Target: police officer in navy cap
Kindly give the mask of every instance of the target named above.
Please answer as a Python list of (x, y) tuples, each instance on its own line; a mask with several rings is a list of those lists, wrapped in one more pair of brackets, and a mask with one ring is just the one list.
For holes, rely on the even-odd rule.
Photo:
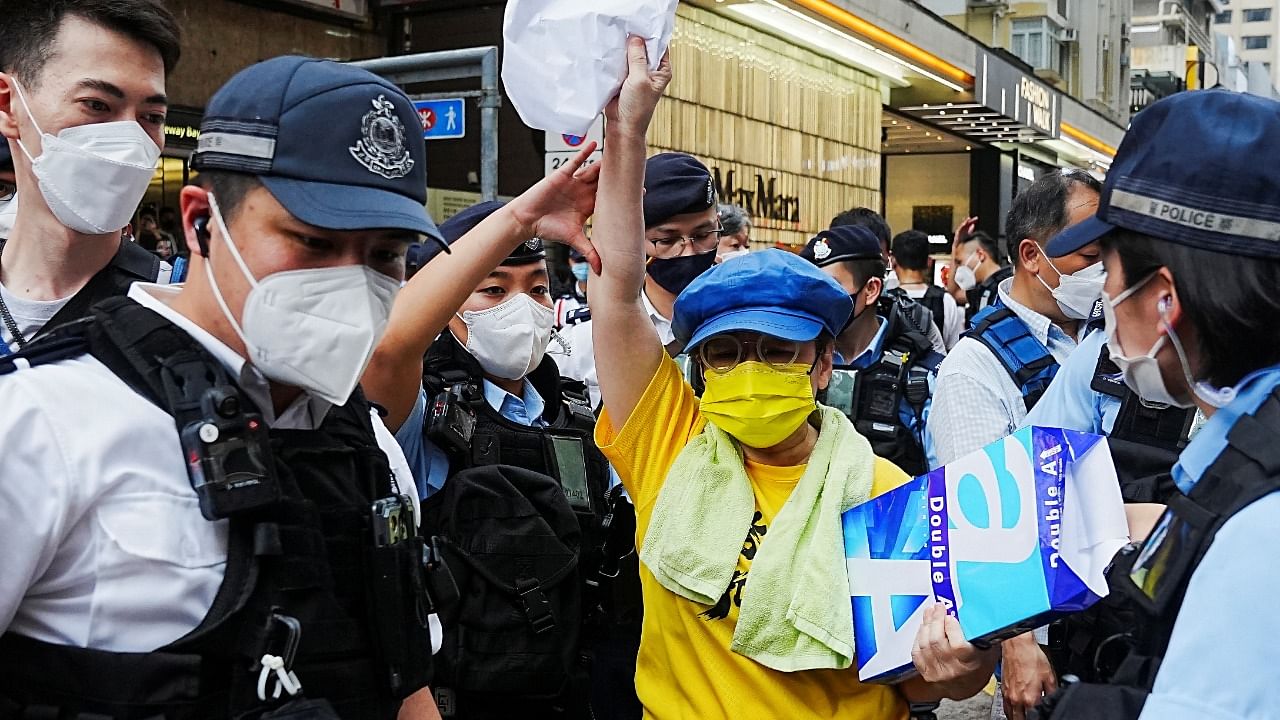
[(1105, 181), (1097, 215), (1066, 238), (1072, 243), (1100, 241), (1107, 274), (1102, 299), (1109, 353), (1127, 386), (1148, 402), (1198, 409), (1209, 418), (1183, 450), (1171, 474), (1179, 489), (1150, 533), (1134, 527), (1136, 544), (1118, 553), (1107, 574), (1113, 592), (1137, 618), (1099, 656), (1098, 683), (1073, 683), (1041, 717), (1171, 719), (1269, 717), (1280, 707), (1280, 688), (1273, 671), (1280, 617), (1272, 610), (1280, 578), (1271, 568), (1280, 533), (1280, 443), (1280, 335), (1274, 329), (1280, 310), (1280, 244), (1274, 198), (1280, 183), (1280, 103), (1252, 95), (1210, 89), (1173, 95), (1136, 114)]
[[(901, 305), (892, 302), (884, 315), (878, 313), (887, 268), (878, 238), (869, 228), (859, 225), (843, 225), (819, 232), (803, 249), (800, 254), (841, 285), (854, 301), (853, 315), (835, 340), (834, 369), (821, 401), (846, 413), (860, 433), (869, 439), (876, 454), (891, 461), (910, 474), (915, 475), (928, 471), (924, 446), (924, 429), (931, 398), (931, 378), (943, 356), (933, 350), (927, 336), (909, 320)], [(933, 324), (922, 316), (918, 322)]]
[(6, 549), (0, 580), (0, 714), (79, 717), (256, 718), (268, 713), (321, 718), (435, 717), (432, 703), (400, 713), (407, 697), (422, 698), (431, 668), (431, 641), (417, 522), (417, 489), (399, 447), (357, 385), (384, 328), (403, 276), (403, 254), (411, 241), (439, 236), (425, 209), (426, 155), (413, 105), (397, 86), (349, 64), (280, 56), (236, 74), (208, 103), (194, 162), (202, 183), (180, 191), (181, 218), (192, 255), (190, 276), (183, 287), (135, 284), (127, 296), (96, 304), (89, 321), (61, 327), (0, 366), (0, 424), (6, 444), (0, 470), (0, 545)]
[[(715, 184), (710, 172), (702, 162), (687, 154), (668, 152), (649, 157), (645, 169), (643, 211), (646, 238), (645, 247), (647, 259), (645, 282), (641, 297), (645, 308), (669, 354), (679, 356), (682, 350), (671, 328), (675, 299), (691, 282), (714, 265), (720, 235), (723, 231), (719, 222)], [(599, 402), (599, 396), (590, 321), (572, 327), (564, 334), (572, 352), (560, 363), (566, 375), (586, 382), (591, 392), (593, 405)]]
[(583, 323), (590, 319), (587, 297), (587, 282), (590, 272), (590, 268), (585, 257), (578, 250), (571, 249), (568, 256), (568, 264), (573, 280), (569, 290), (557, 297), (554, 306), (556, 328)]
[[(633, 698), (634, 657), (616, 673), (601, 667), (601, 634), (612, 625), (600, 610), (597, 553), (611, 485), (608, 465), (592, 441), (595, 423), (583, 384), (562, 377), (547, 349), (555, 341), (544, 238), (570, 242), (588, 264), (596, 257), (581, 229), (593, 209), (596, 168), (575, 175), (583, 156), (511, 202), (482, 202), (459, 213), (439, 227), (452, 252), (444, 256), (427, 247), (422, 269), (406, 286), (364, 381), (372, 398), (386, 408), (388, 421), (421, 483), (425, 525), (455, 548), (487, 548), (474, 562), (487, 562), (493, 578), (509, 588), (540, 581), (550, 606), (561, 610), (554, 633), (540, 635), (532, 622), (512, 625), (510, 615), (525, 619), (528, 608), (520, 598), (486, 581), (461, 582), (473, 610), (444, 616), (444, 647), (437, 656), (436, 691), (441, 704), (460, 718), (510, 717), (516, 710), (535, 717), (589, 718), (593, 690), (611, 688), (594, 717)], [(529, 514), (506, 515), (502, 509), (512, 503), (537, 509), (558, 508), (572, 530), (572, 546), (559, 547), (555, 537), (514, 547), (494, 537), (520, 537), (531, 532)], [(521, 658), (521, 677), (510, 677), (510, 658), (500, 654), (472, 655), (471, 638), (483, 633), (504, 638), (502, 651)], [(483, 523), (455, 524), (480, 487), (484, 488)], [(541, 571), (564, 566), (562, 551), (575, 554), (575, 571), (563, 583)], [(513, 485), (509, 476), (512, 467), (521, 469), (523, 480)], [(590, 648), (597, 661), (590, 665), (577, 662)], [(449, 557), (461, 574), (472, 562)], [(566, 526), (549, 519), (544, 534)]]

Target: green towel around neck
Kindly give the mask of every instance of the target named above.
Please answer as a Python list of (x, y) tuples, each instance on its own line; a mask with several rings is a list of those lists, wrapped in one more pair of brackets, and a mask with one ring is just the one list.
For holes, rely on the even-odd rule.
[[(821, 423), (818, 440), (801, 479), (772, 522), (749, 571), (731, 649), (772, 669), (786, 671), (850, 668), (854, 654), (854, 637), (841, 523), (842, 512), (869, 499), (874, 475), (874, 456), (870, 446), (840, 411), (819, 405)], [(696, 603), (713, 606), (728, 588), (755, 510), (755, 499), (737, 442), (710, 422), (702, 433), (691, 441), (675, 460), (656, 502), (639, 556), (664, 588)]]

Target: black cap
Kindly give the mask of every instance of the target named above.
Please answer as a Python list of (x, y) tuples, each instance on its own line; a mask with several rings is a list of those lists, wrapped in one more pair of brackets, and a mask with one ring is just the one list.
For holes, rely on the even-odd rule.
[(820, 232), (806, 244), (800, 254), (805, 259), (820, 267), (841, 261), (882, 258), (880, 242), (873, 231), (862, 225), (841, 225)]
[(571, 261), (578, 262), (582, 262), (586, 260), (585, 256), (579, 251), (575, 248), (569, 248), (568, 256)]
[[(440, 233), (446, 244), (451, 245), (499, 209), (505, 206), (506, 202), (495, 200), (482, 202), (464, 209), (439, 225)], [(518, 245), (501, 264), (506, 265), (520, 265), (545, 259), (545, 250), (543, 241), (539, 238), (534, 237)], [(430, 261), (442, 249), (431, 245), (423, 245), (416, 247), (411, 247), (407, 256), (407, 263), (419, 267)]]
[(681, 153), (662, 153), (649, 158), (646, 163), (643, 204), (644, 222), (646, 228), (661, 224), (674, 216), (703, 211), (716, 205), (716, 195), (714, 183), (710, 172), (705, 165), (692, 156)]

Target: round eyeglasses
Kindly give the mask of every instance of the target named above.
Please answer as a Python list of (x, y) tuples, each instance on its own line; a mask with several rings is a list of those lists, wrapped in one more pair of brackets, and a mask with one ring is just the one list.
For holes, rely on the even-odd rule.
[(711, 337), (699, 346), (698, 353), (704, 367), (721, 372), (731, 370), (744, 361), (755, 359), (775, 369), (783, 369), (796, 363), (800, 356), (802, 348), (800, 343), (767, 335), (744, 338), (734, 335), (727, 334)]

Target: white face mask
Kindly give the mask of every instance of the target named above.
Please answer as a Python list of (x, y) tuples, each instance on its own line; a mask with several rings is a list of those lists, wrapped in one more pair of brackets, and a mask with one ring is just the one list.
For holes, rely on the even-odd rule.
[(509, 380), (521, 380), (541, 363), (551, 337), (554, 320), (554, 311), (534, 301), (527, 293), (519, 293), (510, 299), (494, 307), (481, 311), (466, 311), (458, 316), (466, 325), (468, 332), (466, 350), (475, 357), (487, 374)]
[(979, 259), (976, 252), (971, 254), (968, 260), (961, 266), (956, 269), (955, 274), (955, 281), (957, 286), (963, 291), (967, 292), (973, 289), (977, 284), (975, 269), (980, 263), (970, 263)]
[(283, 271), (256, 280), (241, 257), (213, 196), (209, 196), (210, 209), (227, 247), (252, 289), (245, 298), (241, 323), (237, 323), (226, 305), (207, 257), (204, 268), (223, 313), (246, 346), (250, 362), (269, 380), (301, 389), (334, 405), (346, 404), (386, 327), (393, 300), (400, 287), (399, 281), (362, 265)]
[(1094, 307), (1102, 294), (1106, 278), (1105, 268), (1100, 261), (1069, 275), (1061, 273), (1053, 262), (1041, 251), (1042, 256), (1059, 276), (1059, 284), (1057, 288), (1050, 288), (1038, 274), (1037, 279), (1050, 291), (1063, 314), (1070, 319), (1085, 320), (1091, 317)]
[(1167, 334), (1160, 337), (1145, 355), (1134, 357), (1125, 355), (1117, 336), (1117, 320), (1114, 308), (1128, 299), (1154, 277), (1154, 273), (1112, 299), (1104, 292), (1102, 293), (1103, 313), (1110, 358), (1121, 371), (1125, 384), (1145, 401), (1184, 408), (1194, 407), (1194, 402), (1176, 400), (1169, 391), (1160, 370), (1157, 356), (1168, 341), (1174, 346), (1186, 383), (1200, 399), (1211, 406), (1221, 408), (1233, 401), (1236, 394), (1235, 388), (1213, 388), (1206, 383), (1194, 380), (1190, 373), (1189, 363), (1184, 350), (1171, 324), (1167, 323), (1165, 305), (1161, 305), (1160, 310)]
[(890, 269), (887, 273), (884, 279), (884, 289), (887, 291), (896, 289), (901, 285), (895, 270)]
[(0, 239), (8, 239), (13, 227), (18, 205), (17, 202), (17, 193), (11, 199), (0, 203)]
[(20, 139), (19, 146), (30, 161), (42, 195), (54, 216), (67, 228), (86, 235), (99, 235), (120, 231), (130, 220), (153, 178), (161, 150), (136, 121), (123, 121), (83, 125), (64, 129), (56, 136), (43, 132), (31, 111), (20, 85), (15, 80), (14, 85), (32, 123), (41, 136), (41, 155), (35, 158)]
[(749, 249), (740, 249), (720, 254), (717, 259), (717, 264), (721, 264), (730, 260), (746, 256), (751, 253)]

